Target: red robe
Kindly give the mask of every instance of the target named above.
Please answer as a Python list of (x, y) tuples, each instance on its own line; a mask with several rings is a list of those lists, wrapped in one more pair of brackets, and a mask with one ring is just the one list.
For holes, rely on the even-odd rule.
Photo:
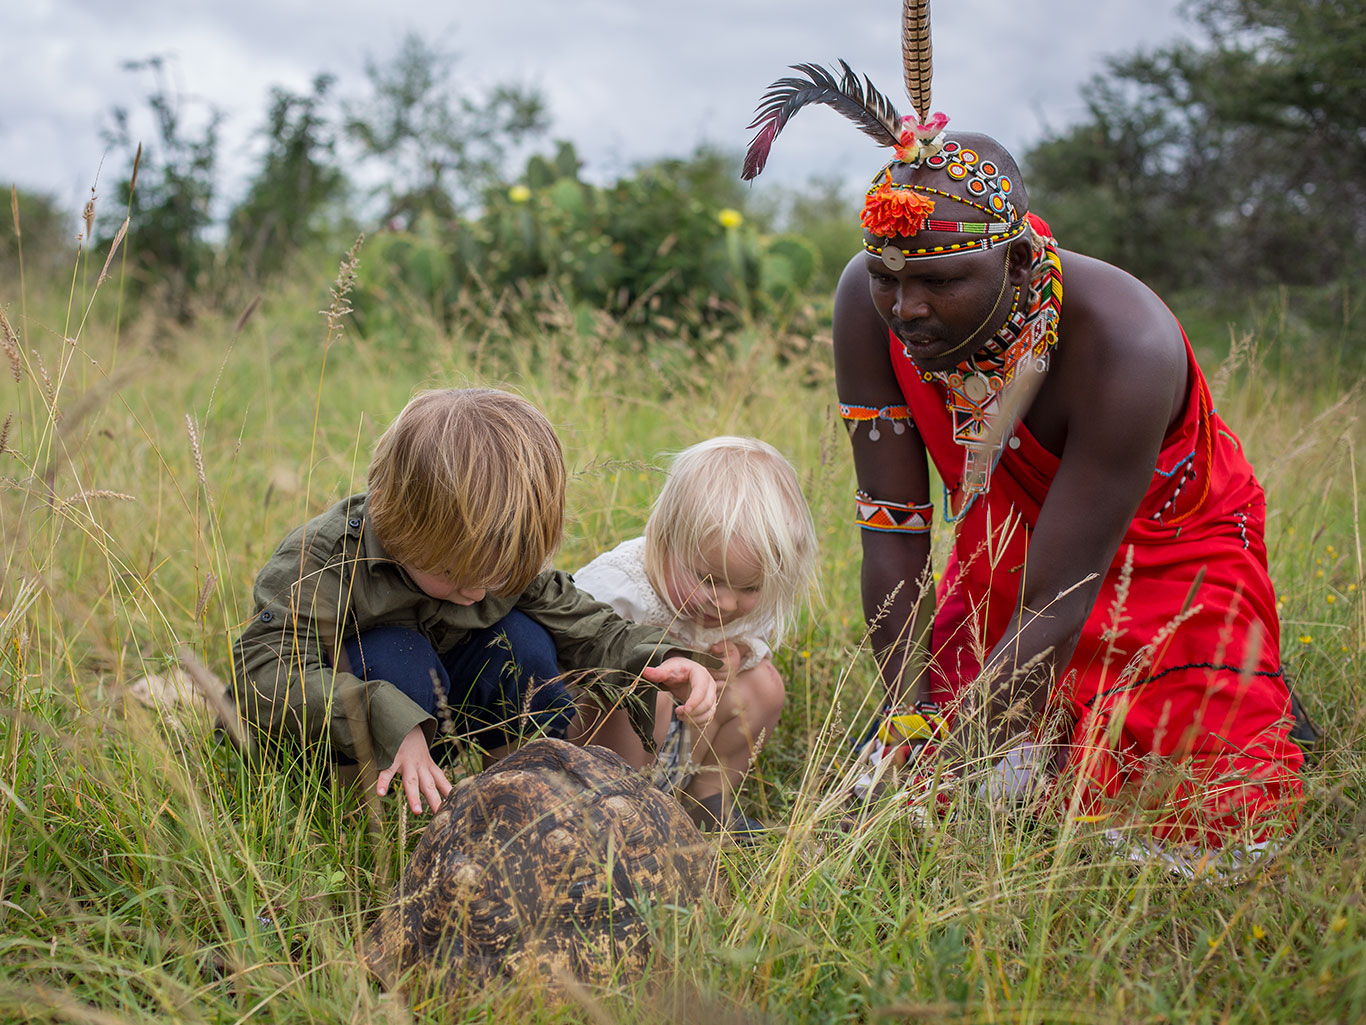
[[(1148, 807), (1159, 838), (1219, 845), (1233, 838), (1262, 841), (1289, 830), (1300, 794), (1301, 753), (1289, 737), (1289, 701), (1279, 658), (1279, 623), (1265, 555), (1265, 498), (1237, 439), (1213, 410), (1207, 385), (1187, 341), (1189, 391), (1185, 415), (1165, 437), (1151, 484), (1106, 576), (1077, 648), (1053, 689), (1050, 708), (1065, 713), (1072, 726), (1066, 770), (1058, 782), (1076, 811), (1094, 815)], [(1017, 604), (1027, 544), (1059, 462), (1020, 423), (993, 472), (988, 493), (979, 496), (957, 525), (954, 548), (940, 582), (932, 639), (932, 687), (937, 700), (951, 702), (979, 672), (978, 652), (990, 652), (1007, 630)], [(957, 508), (965, 452), (954, 440), (942, 386), (924, 382), (894, 336), (889, 345), (897, 378), (931, 457)], [(1128, 558), (1127, 596), (1117, 604)], [(1122, 609), (1117, 637), (1112, 636), (1117, 607)]]

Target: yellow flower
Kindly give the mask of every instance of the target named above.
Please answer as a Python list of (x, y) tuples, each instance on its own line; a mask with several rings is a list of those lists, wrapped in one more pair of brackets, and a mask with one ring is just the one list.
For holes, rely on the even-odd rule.
[(1339, 933), (1343, 931), (1347, 924), (1347, 919), (1343, 916), (1339, 915), (1332, 920), (1329, 925), (1330, 930), (1335, 933)]
[(530, 189), (526, 185), (518, 184), (510, 187), (508, 191), (508, 198), (511, 202), (519, 204), (525, 203), (530, 200), (532, 194)]
[(1254, 940), (1260, 940), (1264, 939), (1266, 934), (1263, 928), (1259, 925), (1254, 925), (1251, 931), (1251, 935)]
[(1326, 600), (1327, 604), (1334, 604), (1336, 599), (1334, 595), (1330, 594), (1326, 596)]
[(1357, 585), (1354, 583), (1348, 585), (1347, 589), (1349, 593), (1357, 591)]
[(730, 208), (722, 208), (717, 215), (717, 219), (722, 226), (727, 229), (733, 229), (738, 227), (742, 223), (744, 218), (740, 211)]
[(808, 650), (802, 650), (800, 654), (803, 659), (809, 659), (811, 656), (811, 652)]
[(1305, 634), (1299, 636), (1299, 641), (1304, 644), (1309, 644), (1313, 642), (1313, 635)]

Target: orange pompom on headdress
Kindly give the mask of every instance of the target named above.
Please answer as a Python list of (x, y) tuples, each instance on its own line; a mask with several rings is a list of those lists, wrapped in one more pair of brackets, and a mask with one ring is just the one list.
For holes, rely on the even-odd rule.
[(886, 239), (907, 238), (912, 237), (923, 228), (935, 205), (933, 200), (884, 178), (867, 191), (861, 218), (862, 225), (872, 234)]

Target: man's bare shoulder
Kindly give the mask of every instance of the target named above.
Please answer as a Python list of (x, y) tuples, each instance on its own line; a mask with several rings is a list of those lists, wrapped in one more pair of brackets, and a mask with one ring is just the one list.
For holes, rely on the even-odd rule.
[(836, 289), (834, 305), (834, 322), (838, 343), (840, 335), (862, 337), (885, 337), (887, 328), (872, 301), (869, 292), (869, 279), (866, 255), (860, 250), (850, 258), (842, 272)]
[(1179, 323), (1160, 297), (1144, 283), (1120, 268), (1100, 260), (1070, 251), (1062, 251), (1064, 291), (1063, 314), (1059, 343), (1066, 344), (1074, 333), (1085, 337), (1079, 344), (1105, 358), (1128, 366), (1131, 360), (1155, 361), (1160, 365), (1184, 364), (1185, 347)]

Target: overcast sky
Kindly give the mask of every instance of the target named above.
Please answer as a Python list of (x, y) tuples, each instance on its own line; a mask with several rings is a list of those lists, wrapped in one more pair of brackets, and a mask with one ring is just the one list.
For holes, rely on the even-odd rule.
[[(75, 209), (87, 198), (105, 150), (99, 134), (114, 103), (141, 110), (152, 79), (123, 70), (122, 62), (155, 54), (172, 56), (172, 81), (182, 95), (187, 120), (201, 118), (209, 103), (224, 112), (220, 158), (228, 191), (253, 168), (256, 138), (274, 84), (305, 93), (317, 72), (336, 74), (341, 96), (363, 93), (365, 58), (391, 56), (407, 30), (460, 54), (457, 74), (473, 91), (507, 80), (538, 88), (549, 101), (553, 137), (573, 140), (592, 180), (610, 180), (644, 158), (687, 154), (700, 141), (743, 148), (751, 113), (768, 84), (795, 62), (831, 63), (842, 56), (908, 113), (898, 60), (899, 3), (884, 0), (328, 0), (0, 0), (0, 44), (6, 63), (0, 102), (0, 184), (48, 192)], [(1101, 68), (1104, 56), (1170, 42), (1194, 31), (1176, 13), (1181, 0), (939, 0), (933, 15), (935, 79), (933, 108), (947, 112), (956, 128), (986, 131), (1017, 152), (1081, 116), (1079, 86)], [(770, 180), (800, 183), (814, 175), (863, 180), (879, 165), (882, 152), (826, 107), (803, 110), (779, 139), (758, 188)], [(127, 169), (106, 165), (102, 179), (111, 183)]]

